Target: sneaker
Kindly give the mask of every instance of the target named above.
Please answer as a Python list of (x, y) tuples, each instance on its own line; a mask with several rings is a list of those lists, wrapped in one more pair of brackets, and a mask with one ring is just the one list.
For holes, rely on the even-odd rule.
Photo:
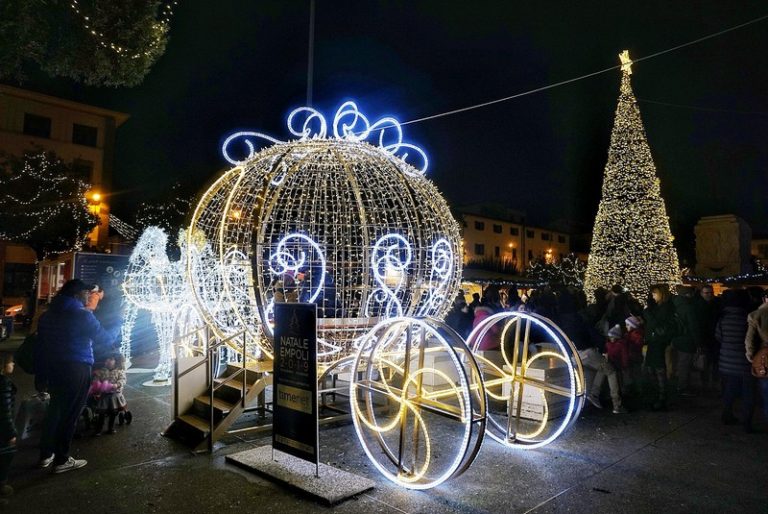
[(613, 414), (627, 414), (628, 412), (628, 410), (623, 406), (617, 406), (619, 407), (614, 407), (612, 411)]
[(678, 390), (678, 395), (682, 398), (692, 398), (696, 396), (697, 395), (688, 389)]
[(87, 463), (87, 460), (81, 459), (74, 459), (71, 455), (65, 463), (54, 466), (53, 473), (62, 473), (84, 467)]
[(125, 412), (125, 421), (127, 425), (130, 425), (132, 421), (133, 417), (131, 412), (130, 411), (126, 411), (128, 412)]
[(599, 409), (603, 408), (602, 404), (599, 398), (595, 395), (587, 395), (587, 400), (594, 406)]
[(107, 430), (106, 434), (109, 435), (114, 435), (116, 433), (116, 429), (112, 428), (111, 428)]
[(47, 468), (53, 463), (55, 456), (56, 455), (52, 454), (49, 457), (40, 459), (38, 463), (38, 468), (43, 469)]

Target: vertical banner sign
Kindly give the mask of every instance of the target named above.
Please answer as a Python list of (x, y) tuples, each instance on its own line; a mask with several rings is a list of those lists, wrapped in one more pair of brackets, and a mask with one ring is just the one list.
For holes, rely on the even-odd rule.
[(275, 303), (274, 372), (273, 378), (274, 392), (273, 448), (311, 462), (317, 465), (319, 461), (317, 383), (317, 351), (316, 320), (317, 308), (316, 304), (294, 303)]

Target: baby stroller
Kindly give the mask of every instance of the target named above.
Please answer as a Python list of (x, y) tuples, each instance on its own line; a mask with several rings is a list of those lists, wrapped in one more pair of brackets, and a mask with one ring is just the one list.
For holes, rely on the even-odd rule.
[(110, 378), (111, 371), (106, 372), (102, 370), (94, 373), (94, 377), (89, 392), (86, 409), (90, 409), (91, 421), (90, 425), (94, 430), (95, 435), (101, 435), (105, 420), (109, 419), (107, 434), (115, 433), (114, 426), (115, 420), (120, 425), (126, 424), (130, 425), (133, 418), (121, 390), (115, 386), (114, 377)]
[(95, 427), (97, 417), (96, 412), (96, 408), (98, 404), (98, 397), (92, 393), (92, 390), (89, 391), (85, 406), (78, 420), (74, 436), (76, 438), (80, 438), (91, 429)]

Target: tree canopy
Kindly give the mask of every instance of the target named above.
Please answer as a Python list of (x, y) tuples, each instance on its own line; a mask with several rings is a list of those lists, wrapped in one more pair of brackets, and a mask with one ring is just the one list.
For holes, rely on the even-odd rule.
[(89, 186), (72, 174), (72, 168), (51, 152), (40, 151), (23, 157), (7, 156), (0, 157), (0, 213), (0, 238), (28, 245), (36, 252), (38, 260), (51, 254), (81, 249), (89, 233), (98, 223), (98, 217), (89, 211), (85, 195)]
[(33, 67), (37, 67), (52, 77), (64, 77), (93, 86), (134, 86), (140, 84), (158, 58), (164, 53), (168, 37), (168, 22), (171, 12), (169, 3), (153, 0), (122, 0), (118, 2), (94, 0), (4, 0), (0, 5), (0, 79), (23, 82)]

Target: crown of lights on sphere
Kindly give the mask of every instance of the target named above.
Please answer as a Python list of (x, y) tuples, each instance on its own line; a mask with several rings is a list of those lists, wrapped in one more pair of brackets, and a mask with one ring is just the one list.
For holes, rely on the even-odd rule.
[[(193, 214), (190, 233), (202, 234), (216, 262), (218, 277), (206, 279), (215, 287), (193, 287), (207, 323), (223, 336), (245, 330), (253, 334), (260, 350), (271, 357), (272, 314), (275, 302), (310, 302), (318, 305), (319, 359), (328, 364), (351, 356), (361, 336), (382, 319), (399, 316), (444, 316), (459, 288), (461, 273), (461, 242), (459, 228), (439, 190), (424, 175), (429, 164), (426, 154), (419, 148), (403, 141), (403, 131), (395, 118), (385, 117), (371, 123), (352, 102), (345, 102), (337, 111), (331, 125), (319, 111), (306, 107), (294, 110), (287, 119), (288, 131), (298, 139), (284, 142), (258, 132), (238, 132), (226, 138), (221, 153), (235, 167), (223, 173), (203, 195)], [(201, 278), (190, 274), (191, 282)], [(238, 149), (246, 153), (234, 157)]]

